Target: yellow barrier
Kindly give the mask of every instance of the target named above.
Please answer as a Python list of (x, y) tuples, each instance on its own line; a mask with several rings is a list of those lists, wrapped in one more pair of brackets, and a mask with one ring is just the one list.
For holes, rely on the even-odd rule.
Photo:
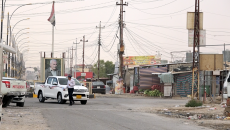
[(33, 98), (37, 98), (37, 95), (33, 93)]

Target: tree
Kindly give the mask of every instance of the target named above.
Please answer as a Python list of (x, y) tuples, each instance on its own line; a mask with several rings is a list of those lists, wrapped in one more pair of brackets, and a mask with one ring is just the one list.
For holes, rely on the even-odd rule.
[(35, 67), (33, 68), (35, 72), (39, 70)]
[[(100, 60), (100, 65), (99, 70), (100, 68), (99, 73), (99, 77), (101, 78), (110, 77), (106, 74), (108, 74), (114, 73), (114, 70), (115, 66), (112, 61), (107, 61), (105, 62), (104, 60)], [(93, 69), (92, 69), (96, 76), (97, 79), (98, 75), (97, 77), (98, 74), (98, 66), (97, 68), (98, 64), (99, 63), (95, 63), (93, 66)]]

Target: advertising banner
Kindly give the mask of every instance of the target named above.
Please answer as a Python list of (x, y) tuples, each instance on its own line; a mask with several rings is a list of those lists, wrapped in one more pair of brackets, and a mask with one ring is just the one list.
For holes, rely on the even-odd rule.
[(160, 56), (126, 56), (128, 57), (123, 57), (123, 64), (126, 65), (150, 65), (161, 64), (161, 60)]
[(44, 61), (44, 74), (43, 72), (44, 76), (44, 80), (45, 79), (49, 76), (63, 76), (64, 74), (64, 72), (62, 72), (63, 68), (62, 62), (63, 62), (61, 58), (45, 58)]
[[(200, 40), (199, 44), (203, 46), (200, 47), (206, 47), (202, 45), (206, 45), (206, 31), (204, 30), (200, 30), (199, 35), (200, 35), (199, 38), (199, 42)], [(194, 38), (194, 30), (188, 30), (188, 47), (193, 47), (193, 46), (194, 42), (193, 44)]]

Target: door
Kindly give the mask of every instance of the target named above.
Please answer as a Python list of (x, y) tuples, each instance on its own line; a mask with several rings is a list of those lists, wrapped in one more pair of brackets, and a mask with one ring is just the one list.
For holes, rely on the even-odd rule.
[(51, 97), (51, 91), (52, 93), (51, 89), (52, 85), (51, 85), (53, 77), (49, 77), (47, 81), (46, 82), (44, 92), (44, 96), (47, 97)]
[(49, 90), (50, 92), (50, 96), (53, 98), (57, 98), (58, 88), (58, 82), (57, 78), (53, 78), (51, 86)]

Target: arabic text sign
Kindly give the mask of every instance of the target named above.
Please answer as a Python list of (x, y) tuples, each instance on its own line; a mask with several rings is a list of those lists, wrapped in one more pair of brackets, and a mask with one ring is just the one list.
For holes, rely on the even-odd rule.
[(160, 64), (161, 62), (161, 58), (157, 56), (126, 56), (128, 57), (123, 57), (123, 64), (126, 65), (151, 65)]

